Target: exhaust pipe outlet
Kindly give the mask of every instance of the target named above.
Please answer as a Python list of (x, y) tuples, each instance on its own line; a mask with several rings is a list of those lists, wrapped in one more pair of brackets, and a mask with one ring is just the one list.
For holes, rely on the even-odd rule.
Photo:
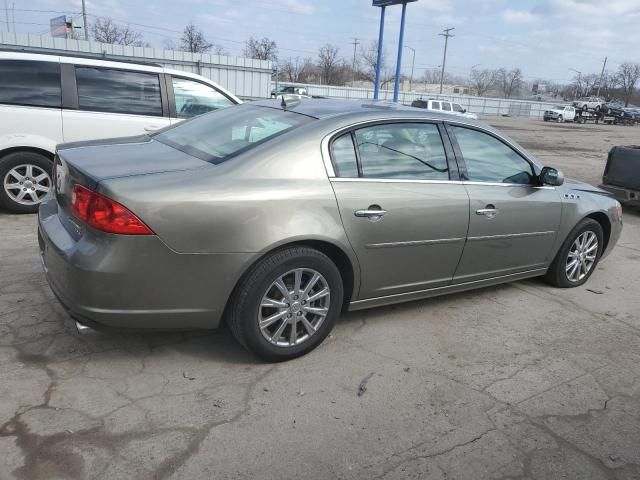
[(95, 330), (88, 326), (79, 322), (76, 319), (75, 324), (77, 331), (80, 336), (85, 336), (88, 334), (92, 334), (90, 333), (95, 332)]

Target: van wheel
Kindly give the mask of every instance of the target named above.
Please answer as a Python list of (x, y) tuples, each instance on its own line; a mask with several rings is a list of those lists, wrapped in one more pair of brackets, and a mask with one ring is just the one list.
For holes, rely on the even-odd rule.
[(570, 232), (549, 268), (545, 277), (547, 282), (557, 287), (564, 288), (576, 287), (585, 283), (595, 270), (603, 251), (604, 238), (602, 226), (596, 221), (590, 218), (585, 218)]
[(227, 321), (234, 336), (246, 348), (267, 361), (281, 361), (296, 358), (309, 352), (318, 346), (331, 331), (342, 308), (343, 294), (343, 282), (338, 268), (327, 256), (316, 250), (304, 247), (291, 247), (269, 254), (253, 267), (238, 286), (228, 313)]
[(0, 205), (15, 213), (36, 213), (40, 203), (52, 187), (51, 173), (52, 163), (50, 159), (39, 153), (24, 151), (19, 151), (6, 155), (0, 159)]

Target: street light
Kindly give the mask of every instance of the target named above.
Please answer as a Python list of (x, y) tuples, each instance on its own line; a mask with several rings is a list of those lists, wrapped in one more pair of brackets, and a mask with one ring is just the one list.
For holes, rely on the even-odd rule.
[(567, 69), (569, 70), (578, 73), (578, 80), (574, 96), (576, 98), (578, 98), (578, 90), (581, 86), (581, 78), (582, 72), (572, 68)]
[(412, 91), (412, 85), (414, 73), (415, 62), (415, 58), (416, 50), (408, 45), (404, 45), (404, 47), (410, 49), (412, 52), (412, 63), (409, 90)]

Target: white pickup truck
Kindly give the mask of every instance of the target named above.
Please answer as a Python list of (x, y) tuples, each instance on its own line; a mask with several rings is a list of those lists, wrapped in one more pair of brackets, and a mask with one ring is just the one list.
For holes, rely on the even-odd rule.
[(574, 121), (576, 116), (576, 109), (571, 105), (555, 105), (549, 109), (545, 110), (543, 116), (544, 121), (554, 120), (560, 123), (567, 121)]

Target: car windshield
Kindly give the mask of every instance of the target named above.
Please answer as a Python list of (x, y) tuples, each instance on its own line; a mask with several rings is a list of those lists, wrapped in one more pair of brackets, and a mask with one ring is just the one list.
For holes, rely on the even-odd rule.
[(212, 112), (182, 123), (173, 128), (158, 133), (152, 137), (165, 144), (208, 162), (218, 164), (236, 155), (244, 152), (275, 137), (312, 121), (310, 117), (278, 109), (247, 105), (242, 105)]
[(553, 108), (557, 110), (562, 110), (566, 107), (563, 105), (555, 105)]

